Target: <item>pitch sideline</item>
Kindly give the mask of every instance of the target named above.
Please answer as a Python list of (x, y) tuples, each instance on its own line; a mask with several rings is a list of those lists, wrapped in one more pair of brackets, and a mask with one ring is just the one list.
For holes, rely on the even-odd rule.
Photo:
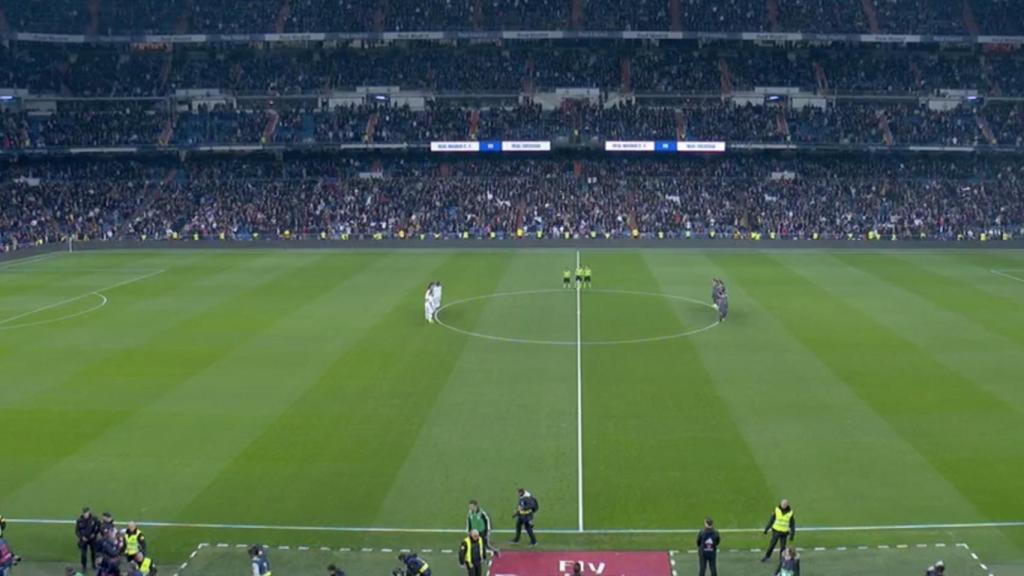
[[(426, 528), (286, 525), (147, 521), (136, 521), (139, 526), (194, 529), (225, 530), (253, 530), (307, 532), (386, 533), (411, 534), (445, 534), (454, 533), (463, 534), (466, 530), (459, 528)], [(816, 526), (800, 527), (801, 532), (905, 531), (960, 529), (1016, 528), (1024, 526), (1024, 520), (1007, 521), (946, 523), (862, 525), (840, 526)], [(586, 529), (582, 534), (601, 535), (629, 535), (691, 534), (694, 528)], [(67, 526), (75, 523), (74, 519), (13, 518), (6, 519), (14, 524)], [(720, 528), (719, 533), (762, 533), (763, 527), (750, 528)], [(545, 533), (576, 535), (581, 534), (576, 528), (553, 528), (544, 530)], [(513, 529), (494, 529), (498, 533), (513, 533)]]

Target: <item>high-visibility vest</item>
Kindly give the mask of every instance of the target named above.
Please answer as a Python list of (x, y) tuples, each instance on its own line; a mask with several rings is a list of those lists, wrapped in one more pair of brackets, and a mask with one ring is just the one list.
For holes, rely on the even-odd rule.
[(149, 557), (145, 557), (143, 561), (139, 565), (139, 570), (144, 576), (148, 576), (151, 570), (152, 561)]
[(782, 533), (788, 533), (790, 530), (790, 521), (793, 516), (793, 511), (791, 509), (785, 512), (780, 508), (776, 507), (774, 512), (775, 518), (772, 528), (774, 531)]
[(140, 551), (140, 539), (142, 535), (141, 530), (136, 530), (135, 534), (132, 534), (126, 531), (124, 535), (125, 539), (125, 556), (131, 557)]
[(473, 546), (476, 545), (479, 550), (479, 556), (482, 563), (485, 557), (484, 552), (484, 546), (482, 538), (477, 539), (475, 543), (473, 542), (472, 538), (468, 537), (464, 539), (465, 551), (465, 555), (464, 559), (467, 566), (474, 566), (473, 559)]

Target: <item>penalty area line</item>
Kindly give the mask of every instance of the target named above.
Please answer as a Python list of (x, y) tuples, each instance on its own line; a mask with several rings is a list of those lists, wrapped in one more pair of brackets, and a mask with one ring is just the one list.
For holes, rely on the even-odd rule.
[[(159, 269), (146, 274), (128, 279), (117, 283), (90, 291), (53, 303), (36, 308), (23, 313), (0, 320), (0, 327), (29, 316), (55, 308), (93, 296), (101, 299), (102, 303), (84, 312), (57, 319), (62, 320), (82, 315), (102, 307), (107, 304), (108, 298), (102, 293), (112, 290), (150, 278), (166, 271), (163, 269)], [(13, 325), (9, 328), (24, 327), (48, 322), (48, 321), (34, 323)]]
[(24, 264), (36, 262), (54, 257), (60, 254), (66, 253), (62, 251), (55, 251), (23, 258), (14, 258), (7, 260), (0, 261), (0, 269), (7, 268)]
[(1024, 273), (1024, 270), (1014, 269), (990, 269), (990, 273), (1005, 278), (1013, 280), (1019, 282), (1024, 283), (1024, 277), (1018, 276), (1010, 273), (1015, 272)]

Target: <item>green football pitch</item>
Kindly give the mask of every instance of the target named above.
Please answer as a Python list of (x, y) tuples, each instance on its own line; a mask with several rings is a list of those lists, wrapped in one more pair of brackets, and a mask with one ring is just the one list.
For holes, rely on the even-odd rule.
[[(594, 271), (591, 289), (563, 288), (562, 271), (576, 265), (576, 250), (216, 250), (88, 251), (0, 263), (0, 420), (4, 433), (0, 512), (11, 520), (7, 535), (18, 552), (37, 563), (76, 561), (71, 522), (83, 505), (143, 523), (156, 561), (186, 574), (216, 573), (241, 543), (258, 542), (291, 548), (280, 557), (298, 573), (341, 550), (443, 550), (457, 546), (468, 498), (479, 499), (502, 531), (510, 529), (516, 487), (529, 488), (542, 503), (536, 522), (542, 549), (680, 550), (687, 573), (694, 534), (706, 514), (715, 518), (736, 573), (768, 574), (749, 548), (765, 545), (760, 530), (780, 497), (794, 502), (806, 569), (819, 574), (906, 573), (902, 566), (921, 571), (934, 559), (963, 564), (959, 573), (1024, 575), (1024, 252), (1009, 250), (583, 250), (579, 258)], [(424, 321), (423, 292), (434, 279), (445, 283), (441, 325)], [(730, 292), (730, 317), (720, 325), (709, 301), (713, 277), (723, 278)], [(355, 566), (393, 563), (341, 556)]]

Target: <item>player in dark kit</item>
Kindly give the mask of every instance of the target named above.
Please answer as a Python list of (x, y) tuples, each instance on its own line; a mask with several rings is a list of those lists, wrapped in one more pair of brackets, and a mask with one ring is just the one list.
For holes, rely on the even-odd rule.
[(724, 286), (720, 279), (714, 278), (713, 280), (711, 296), (711, 300), (713, 304), (717, 305), (720, 293)]
[(719, 323), (725, 320), (728, 314), (728, 310), (729, 306), (727, 290), (723, 281), (718, 278), (713, 279), (712, 294), (712, 300), (719, 313)]

